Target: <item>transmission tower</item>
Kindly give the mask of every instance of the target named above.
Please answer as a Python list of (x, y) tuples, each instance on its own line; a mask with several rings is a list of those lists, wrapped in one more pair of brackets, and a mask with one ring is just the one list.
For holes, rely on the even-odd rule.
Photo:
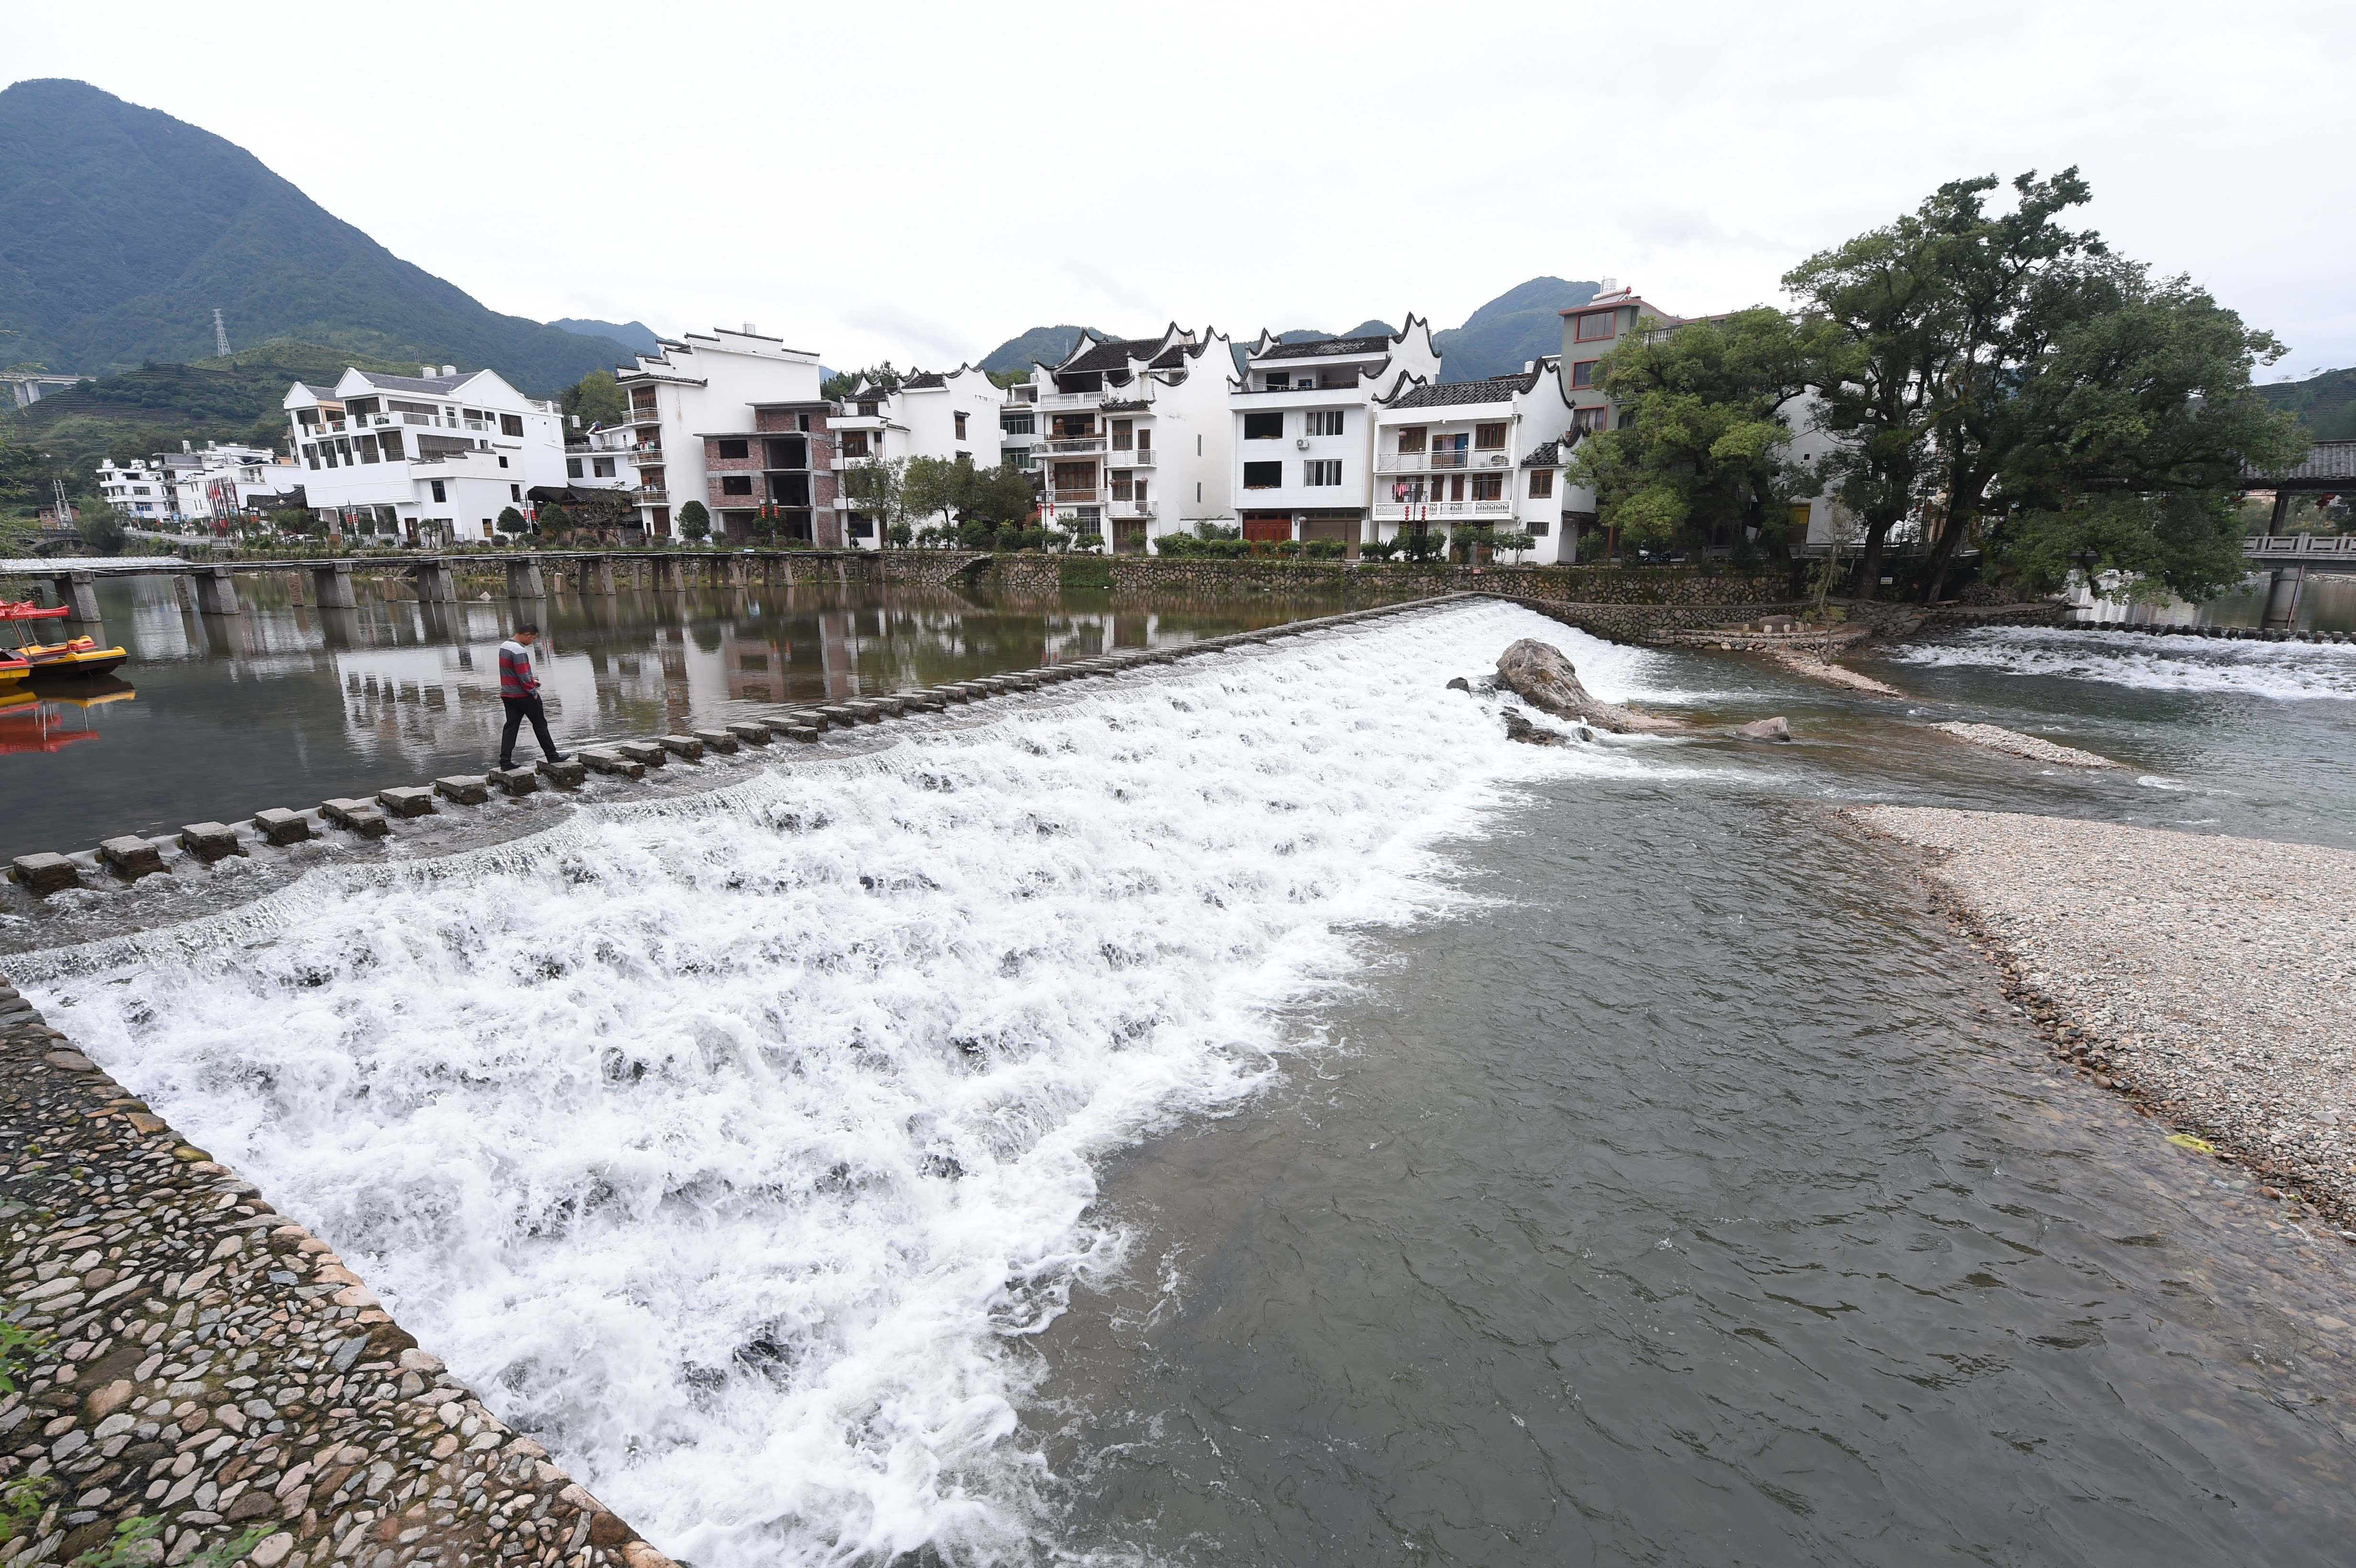
[(53, 493), (56, 516), (56, 526), (62, 528), (70, 528), (74, 527), (75, 517), (62, 477), (55, 477), (53, 481)]
[(216, 338), (216, 349), (218, 357), (226, 357), (232, 354), (220, 307), (213, 307), (213, 322)]

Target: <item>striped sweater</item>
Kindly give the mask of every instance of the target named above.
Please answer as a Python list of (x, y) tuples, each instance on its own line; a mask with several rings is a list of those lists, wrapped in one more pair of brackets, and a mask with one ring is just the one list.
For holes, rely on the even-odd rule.
[(505, 699), (521, 699), (535, 695), (539, 684), (532, 669), (530, 651), (518, 642), (511, 639), (499, 645), (498, 656), (501, 697)]

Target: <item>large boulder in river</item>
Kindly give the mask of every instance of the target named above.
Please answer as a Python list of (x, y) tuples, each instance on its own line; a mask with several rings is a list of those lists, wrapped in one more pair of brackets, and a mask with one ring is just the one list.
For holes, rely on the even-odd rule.
[(1740, 739), (1756, 741), (1783, 742), (1791, 741), (1792, 735), (1786, 720), (1779, 716), (1753, 721), (1738, 727), (1734, 732)]
[(1499, 682), (1541, 710), (1561, 717), (1576, 719), (1614, 733), (1653, 733), (1676, 731), (1684, 727), (1676, 722), (1598, 700), (1585, 691), (1570, 661), (1555, 646), (1526, 637), (1512, 644), (1496, 662)]

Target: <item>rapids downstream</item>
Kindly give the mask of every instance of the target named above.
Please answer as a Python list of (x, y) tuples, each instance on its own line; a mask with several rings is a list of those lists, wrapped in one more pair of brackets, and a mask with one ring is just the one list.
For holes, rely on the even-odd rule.
[[(200, 921), (13, 957), (11, 973), (77, 1043), (340, 1251), (408, 1328), (654, 1541), (701, 1568), (794, 1563), (1265, 1563), (2331, 1561), (2356, 1523), (2343, 1264), (2294, 1266), (2202, 1208), (2204, 1174), (2109, 1104), (2030, 1072), (2031, 1047), (1899, 871), (1808, 804), (1877, 793), (1848, 716), (1826, 695), (1816, 747), (1643, 739), (1543, 750), (1506, 741), (1494, 699), (1445, 689), (1524, 635), (1563, 645), (1595, 695), (1747, 718), (1795, 694), (1693, 658), (1608, 646), (1510, 605), (1456, 605), (901, 726), (878, 743), (785, 756), (713, 795), (584, 807), (540, 834), (430, 861), (330, 869)], [(1997, 764), (1968, 756), (1877, 791), (1977, 804)], [(2034, 645), (1996, 639), (1892, 677), (1954, 680)], [(2179, 798), (2129, 777), (2050, 784), (2055, 811), (2104, 788), (2161, 812)]]

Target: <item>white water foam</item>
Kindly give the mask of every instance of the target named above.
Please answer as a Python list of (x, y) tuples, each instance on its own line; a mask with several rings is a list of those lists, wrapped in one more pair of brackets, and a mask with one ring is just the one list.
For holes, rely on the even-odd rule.
[(2138, 689), (2242, 694), (2280, 699), (2356, 699), (2356, 645), (2225, 641), (2104, 632), (2072, 632), (1998, 627), (1976, 629), (1953, 639), (1911, 645), (1888, 656), (1896, 662), (1938, 667), (1982, 667), (2015, 674), (2099, 681)]
[(413, 1332), (655, 1541), (708, 1568), (888, 1562), (925, 1549), (952, 1563), (1054, 1556), (1054, 1487), (1019, 1414), (1042, 1332), (1076, 1283), (1121, 1265), (1126, 1238), (1091, 1211), (1097, 1159), (1177, 1118), (1235, 1107), (1289, 1048), (1281, 1007), (1350, 972), (1354, 927), (1443, 915), (1454, 905), (1444, 848), (1532, 778), (1567, 769), (1650, 770), (1632, 749), (1513, 745), (1489, 703), (1443, 688), (1526, 634), (1564, 645), (1599, 694), (1623, 695), (1655, 656), (1607, 646), (1509, 605), (1453, 608), (982, 709), (974, 722), (917, 724), (863, 757), (785, 759), (748, 785), (689, 801), (594, 808), (540, 837), (429, 864), (315, 873), (284, 893), (202, 924), (26, 958), (18, 976), (82, 1047), (344, 1253)]

